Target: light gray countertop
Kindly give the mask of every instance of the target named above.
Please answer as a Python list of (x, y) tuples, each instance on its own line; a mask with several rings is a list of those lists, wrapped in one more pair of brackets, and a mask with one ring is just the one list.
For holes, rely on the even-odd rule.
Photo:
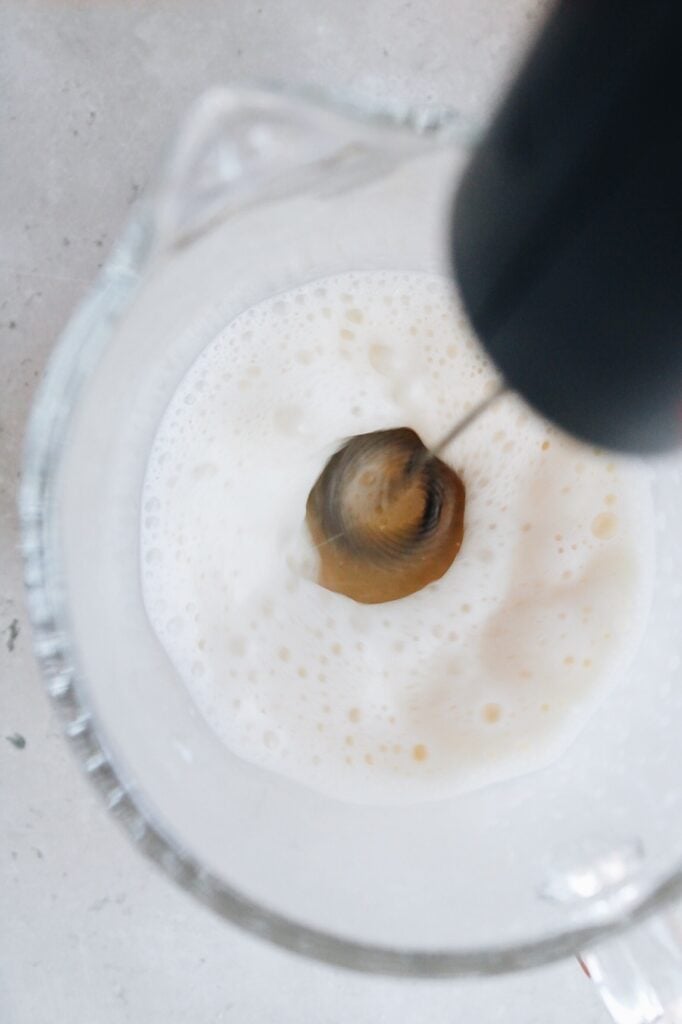
[(190, 100), (209, 84), (241, 78), (312, 82), (366, 96), (453, 103), (470, 116), (484, 115), (544, 4), (535, 0), (364, 0), (356, 5), (338, 0), (205, 0), (132, 3), (121, 0), (5, 0), (0, 11), (0, 832), (0, 1020), (5, 1024), (113, 1024), (126, 1021), (165, 1024), (275, 1021), (279, 1024), (379, 1024), (383, 1021), (575, 1024), (606, 1020), (592, 990), (573, 962), (529, 974), (492, 980), (427, 983), (361, 977), (319, 966), (274, 950), (224, 924), (177, 889), (134, 851), (87, 786), (61, 737), (34, 664), (23, 598), (15, 505), (22, 436), (32, 394), (54, 340), (100, 266), (133, 200), (144, 190), (169, 132)]

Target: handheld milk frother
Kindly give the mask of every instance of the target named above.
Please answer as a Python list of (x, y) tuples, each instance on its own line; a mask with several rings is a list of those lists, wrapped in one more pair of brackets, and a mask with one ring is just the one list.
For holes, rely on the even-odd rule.
[[(451, 535), (439, 522), (445, 471), (438, 458), (453, 440), (507, 390), (515, 390), (543, 415), (573, 435), (602, 447), (649, 454), (673, 447), (682, 440), (682, 86), (678, 48), (682, 33), (682, 8), (672, 0), (658, 0), (645, 6), (636, 0), (562, 1), (557, 7), (464, 173), (454, 204), (451, 241), (455, 273), (463, 305), (482, 344), (502, 374), (504, 382), (427, 449), (415, 435), (414, 449), (398, 468), (389, 469), (396, 431), (350, 440), (329, 463), (311, 495), (309, 518), (318, 545), (336, 543), (331, 586), (364, 600), (395, 598), (424, 584), (420, 575), (398, 592), (382, 586), (365, 594), (367, 566), (404, 573), (406, 559), (427, 569), (427, 579), (438, 578), (455, 554), (431, 564), (419, 544), (443, 542)], [(382, 487), (359, 492), (364, 501), (348, 496), (383, 444), (386, 469)], [(337, 563), (354, 565), (360, 559), (362, 585), (337, 578)], [(408, 515), (397, 514), (398, 502), (406, 503), (411, 491), (415, 495)]]

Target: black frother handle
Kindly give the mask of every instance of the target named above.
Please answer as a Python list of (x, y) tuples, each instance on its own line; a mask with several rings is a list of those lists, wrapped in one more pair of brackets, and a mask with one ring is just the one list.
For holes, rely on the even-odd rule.
[(558, 4), (485, 137), (475, 151), (456, 197), (453, 228), (454, 266), (464, 303), (478, 336), (511, 385), (546, 416), (574, 434), (598, 445), (637, 452), (659, 451), (682, 443), (682, 0), (564, 0)]

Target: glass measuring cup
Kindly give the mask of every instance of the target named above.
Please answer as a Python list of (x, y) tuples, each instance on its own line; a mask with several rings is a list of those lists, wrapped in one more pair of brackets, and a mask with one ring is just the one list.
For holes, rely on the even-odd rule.
[(149, 625), (142, 600), (139, 563), (140, 498), (150, 444), (170, 397), (189, 365), (220, 328), (246, 307), (297, 284), (350, 269), (422, 270), (449, 275), (448, 228), (453, 192), (467, 149), (466, 130), (448, 111), (354, 110), (337, 103), (259, 89), (214, 90), (197, 104), (171, 152), (157, 194), (139, 211), (59, 345), (38, 398), (28, 436), (21, 505), (28, 594), (38, 657), (83, 767), (136, 843), (180, 883), (229, 920), (297, 952), (355, 969), (429, 977), (507, 971), (580, 952), (617, 1021), (655, 1020), (679, 999), (674, 901), (682, 887), (678, 750), (682, 719), (679, 619), (682, 540), (678, 511), (682, 479), (679, 459), (651, 466), (657, 521), (656, 593), (645, 640), (633, 666), (564, 757), (544, 771), (448, 801), (402, 808), (354, 806), (331, 801), (233, 757), (200, 716)]

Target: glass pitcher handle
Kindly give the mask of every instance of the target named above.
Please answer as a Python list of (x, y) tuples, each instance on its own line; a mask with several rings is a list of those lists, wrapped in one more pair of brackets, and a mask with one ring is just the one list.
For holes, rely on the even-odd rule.
[(606, 941), (583, 953), (578, 959), (586, 974), (595, 985), (604, 1004), (616, 1024), (682, 1024), (682, 904), (678, 904), (637, 924), (626, 932)]

